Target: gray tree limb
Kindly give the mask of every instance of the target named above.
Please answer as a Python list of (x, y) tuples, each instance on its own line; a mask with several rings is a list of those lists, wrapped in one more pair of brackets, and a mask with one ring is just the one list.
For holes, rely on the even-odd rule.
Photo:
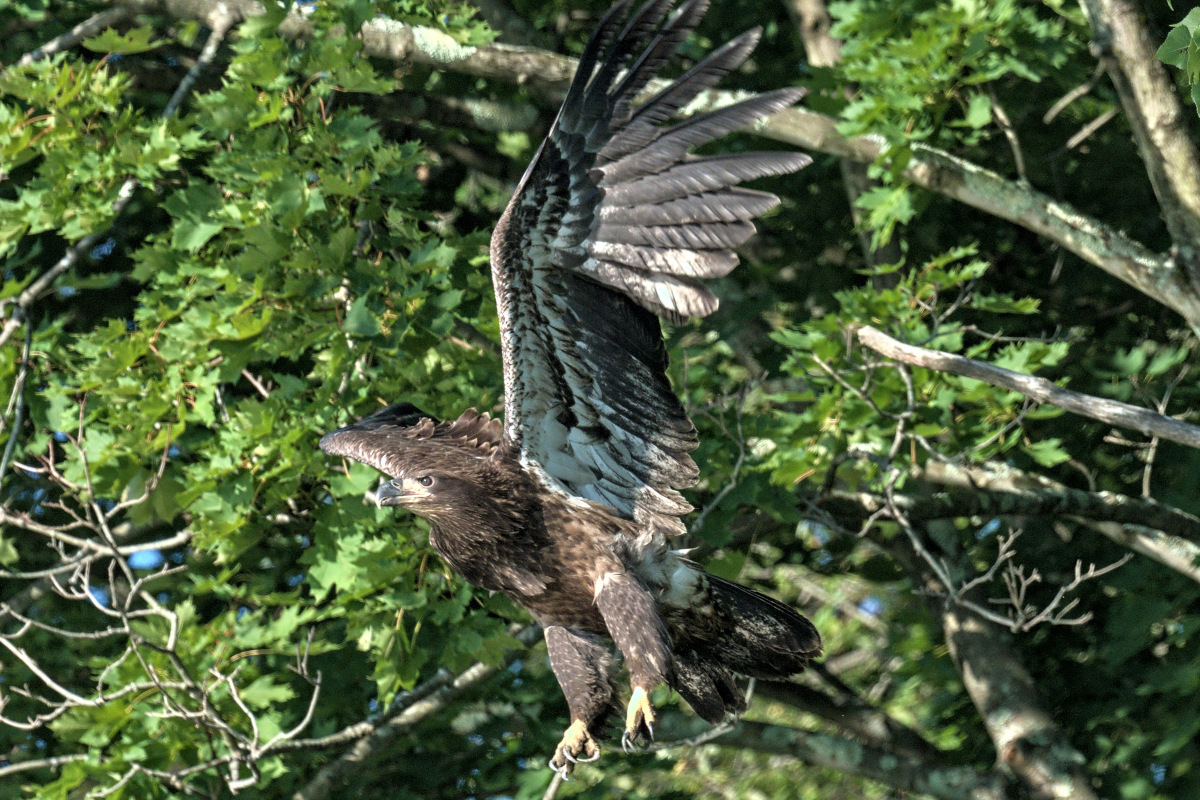
[(1080, 765), (1085, 760), (1046, 711), (1037, 691), (1035, 682), (1018, 658), (1007, 633), (962, 604), (950, 603), (942, 608), (943, 631), (952, 656), (958, 666), (968, 693), (979, 711), (1001, 761), (1020, 777), (1037, 800), (1093, 800), (1097, 797)]
[[(830, 34), (832, 23), (824, 0), (787, 0), (785, 5), (795, 24), (810, 64), (816, 67), (832, 67), (840, 60), (841, 42)], [(867, 263), (873, 266), (898, 263), (902, 257), (899, 241), (895, 236), (878, 247), (874, 246), (872, 233), (863, 226), (863, 213), (857, 202), (859, 197), (875, 185), (868, 173), (868, 164), (843, 156), (838, 160), (852, 215)], [(889, 272), (871, 277), (872, 285), (894, 285), (899, 279), (899, 273)], [(849, 97), (853, 89), (847, 86), (844, 90)]]
[[(943, 583), (926, 561), (905, 545), (902, 537), (887, 539), (872, 536), (872, 541), (889, 553), (918, 584), (928, 588), (929, 608), (942, 625), (944, 637), (967, 691), (991, 739), (1000, 765), (1019, 780), (1027, 796), (1033, 800), (1099, 800), (1081, 766), (1086, 761), (1047, 711), (1033, 679), (1021, 661), (1010, 633), (960, 602), (944, 602)], [(986, 605), (983, 586), (976, 586), (968, 598)]]
[(26, 66), (61, 51), (71, 48), (83, 40), (126, 20), (132, 14), (128, 8), (115, 7), (94, 15), (53, 40), (24, 55), (15, 63), (19, 67)]
[[(1200, 518), (1154, 501), (1108, 492), (1089, 492), (1055, 484), (1054, 486), (997, 488), (980, 486), (967, 491), (937, 492), (919, 497), (897, 494), (892, 497), (895, 508), (912, 523), (963, 517), (1019, 516), (1068, 516), (1097, 521), (1136, 525), (1169, 533), (1174, 540), (1200, 542)], [(802, 495), (805, 501), (838, 519), (859, 524), (872, 516), (891, 519), (888, 498), (875, 493), (834, 490), (827, 492)], [(922, 472), (913, 472), (914, 477), (922, 478)]]
[(1132, 0), (1086, 0), (1082, 3), (1094, 33), (1092, 48), (1109, 75), (1118, 93), (1180, 260), (1188, 270), (1194, 285), (1200, 286), (1200, 153), (1189, 135), (1186, 121), (1190, 115), (1184, 107), (1164, 66), (1155, 56), (1158, 43), (1151, 39), (1140, 9)]
[(991, 385), (1017, 392), (1042, 403), (1047, 403), (1079, 415), (1194, 447), (1200, 447), (1200, 427), (1133, 405), (1068, 390), (1045, 379), (1016, 372), (960, 356), (905, 344), (870, 326), (865, 326), (857, 331), (858, 338), (864, 345), (886, 357), (912, 365), (982, 381)]
[[(1153, 501), (1116, 494), (1118, 505), (1125, 510), (1112, 516), (1093, 513), (1085, 515), (1077, 513), (1077, 506), (1064, 506), (1060, 513), (1098, 532), (1117, 543), (1166, 566), (1195, 581), (1200, 582), (1200, 541), (1197, 537), (1197, 519), (1191, 515)], [(1008, 465), (989, 462), (978, 464), (948, 464), (932, 461), (912, 475), (925, 482), (965, 488), (976, 492), (981, 491), (1021, 494), (1046, 492), (1054, 496), (1070, 497), (1079, 492), (1044, 476), (1024, 472)], [(1172, 522), (1160, 516), (1165, 511)], [(1110, 493), (1095, 493), (1102, 496)]]

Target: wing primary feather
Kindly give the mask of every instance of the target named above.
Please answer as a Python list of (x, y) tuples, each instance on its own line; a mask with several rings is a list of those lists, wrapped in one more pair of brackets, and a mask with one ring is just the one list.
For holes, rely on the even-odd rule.
[(598, 217), (603, 224), (640, 225), (671, 225), (676, 224), (743, 221), (756, 218), (779, 205), (779, 197), (769, 193), (735, 187), (726, 190), (706, 192), (668, 199), (651, 204), (644, 203), (631, 206), (602, 206)]
[(577, 119), (586, 94), (586, 88), (595, 70), (600, 57), (612, 40), (614, 31), (628, 8), (629, 0), (619, 0), (607, 10), (598, 23), (582, 54), (555, 124), (559, 125), (564, 122)]
[(645, 146), (658, 135), (659, 126), (703, 91), (712, 87), (724, 76), (742, 64), (756, 45), (761, 35), (761, 28), (754, 28), (735, 38), (711, 53), (633, 112), (630, 119), (599, 152), (597, 162), (602, 165)]
[[(679, 517), (690, 508), (678, 491), (694, 484), (699, 472), (690, 454), (696, 448), (696, 431), (666, 375), (667, 357), (659, 318), (675, 324), (714, 312), (719, 301), (701, 280), (725, 275), (738, 264), (733, 248), (754, 233), (753, 220), (779, 203), (775, 195), (736, 187), (745, 180), (795, 171), (809, 162), (806, 155), (787, 153), (741, 153), (732, 156), (695, 158), (688, 151), (798, 101), (802, 90), (786, 89), (754, 97), (669, 126), (669, 118), (745, 60), (761, 34), (753, 29), (717, 49), (639, 107), (633, 103), (703, 16), (711, 0), (684, 0), (673, 13), (670, 0), (646, 0), (635, 8), (622, 1), (603, 16), (583, 53), (560, 112), (494, 232), (491, 252), (505, 371), (505, 443), (546, 486), (609, 505), (652, 538), (684, 531)], [(484, 442), (492, 428), (475, 437), (473, 423), (463, 423), (463, 442)]]
[(631, 117), (630, 107), (634, 99), (674, 54), (679, 46), (701, 20), (709, 6), (709, 0), (688, 0), (673, 13), (656, 36), (632, 65), (613, 91), (613, 95), (617, 100), (613, 108), (610, 129), (615, 130), (625, 125)]
[(666, 129), (642, 149), (602, 167), (603, 178), (598, 185), (605, 187), (621, 183), (631, 179), (656, 172), (675, 164), (691, 149), (749, 125), (797, 102), (806, 92), (800, 88), (785, 88), (758, 95), (695, 117)]
[(633, 178), (625, 182), (605, 187), (604, 207), (632, 207), (652, 205), (675, 199), (716, 191), (755, 178), (791, 173), (811, 163), (811, 157), (801, 153), (779, 151), (734, 154), (704, 158), (675, 165), (655, 173)]

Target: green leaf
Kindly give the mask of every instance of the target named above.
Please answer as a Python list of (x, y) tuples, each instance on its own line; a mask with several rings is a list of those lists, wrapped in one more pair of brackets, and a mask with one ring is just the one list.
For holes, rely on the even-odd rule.
[(295, 692), (289, 685), (278, 683), (272, 675), (266, 675), (254, 680), (250, 685), (240, 688), (239, 693), (244, 702), (251, 708), (260, 709), (265, 709), (277, 704), (284, 703), (295, 697)]
[(972, 97), (968, 105), (964, 120), (966, 124), (973, 128), (984, 128), (992, 123), (992, 105), (990, 99), (987, 95), (979, 94)]
[(343, 324), (343, 329), (347, 332), (358, 336), (369, 337), (377, 335), (381, 330), (378, 319), (369, 307), (369, 295), (365, 294), (359, 296), (352, 304)]
[(144, 26), (131, 29), (123, 34), (112, 28), (108, 29), (97, 35), (86, 39), (82, 42), (85, 47), (96, 52), (109, 53), (134, 54), (148, 51), (160, 46), (162, 42), (151, 42), (156, 32), (152, 26)]
[(1051, 468), (1068, 460), (1072, 457), (1062, 446), (1061, 440), (1054, 438), (1035, 442), (1023, 448), (1033, 459), (1043, 466)]

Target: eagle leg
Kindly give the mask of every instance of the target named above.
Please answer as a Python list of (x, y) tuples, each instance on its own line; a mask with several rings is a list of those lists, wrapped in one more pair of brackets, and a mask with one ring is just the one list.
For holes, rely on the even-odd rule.
[(608, 652), (601, 642), (591, 636), (559, 626), (550, 625), (543, 629), (551, 666), (567, 700), (572, 721), (549, 763), (550, 767), (565, 777), (572, 771), (575, 763), (594, 761), (601, 755), (597, 739), (612, 708), (614, 693), (608, 674)]
[(626, 724), (621, 743), (625, 749), (642, 738), (653, 740), (654, 713), (648, 695), (660, 682), (671, 682), (674, 673), (669, 634), (657, 608), (653, 595), (632, 574), (612, 572), (606, 574), (597, 582), (595, 600), (610, 636), (621, 653), (629, 670), (632, 693), (626, 715)]

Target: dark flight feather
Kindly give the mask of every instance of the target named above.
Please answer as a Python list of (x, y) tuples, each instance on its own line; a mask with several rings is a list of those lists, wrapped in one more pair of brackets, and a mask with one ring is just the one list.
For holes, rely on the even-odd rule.
[(759, 36), (753, 30), (714, 52), (640, 107), (632, 103), (703, 14), (707, 2), (689, 1), (664, 21), (670, 2), (650, 0), (621, 22), (624, 9), (604, 15), (585, 51), (556, 121), (497, 226), (492, 241), (492, 267), (500, 317), (506, 382), (505, 435), (524, 465), (555, 490), (609, 505), (623, 517), (642, 523), (652, 537), (682, 533), (679, 516), (691, 509), (678, 493), (697, 478), (690, 454), (696, 445), (694, 430), (665, 375), (666, 357), (657, 316), (676, 323), (713, 313), (719, 301), (700, 281), (729, 273), (738, 262), (731, 250), (754, 234), (752, 219), (778, 202), (772, 195), (735, 188), (744, 180), (796, 171), (811, 160), (798, 153), (752, 153), (694, 159), (688, 151), (798, 101), (803, 90), (784, 89), (753, 97), (666, 127), (662, 122), (746, 58)]

